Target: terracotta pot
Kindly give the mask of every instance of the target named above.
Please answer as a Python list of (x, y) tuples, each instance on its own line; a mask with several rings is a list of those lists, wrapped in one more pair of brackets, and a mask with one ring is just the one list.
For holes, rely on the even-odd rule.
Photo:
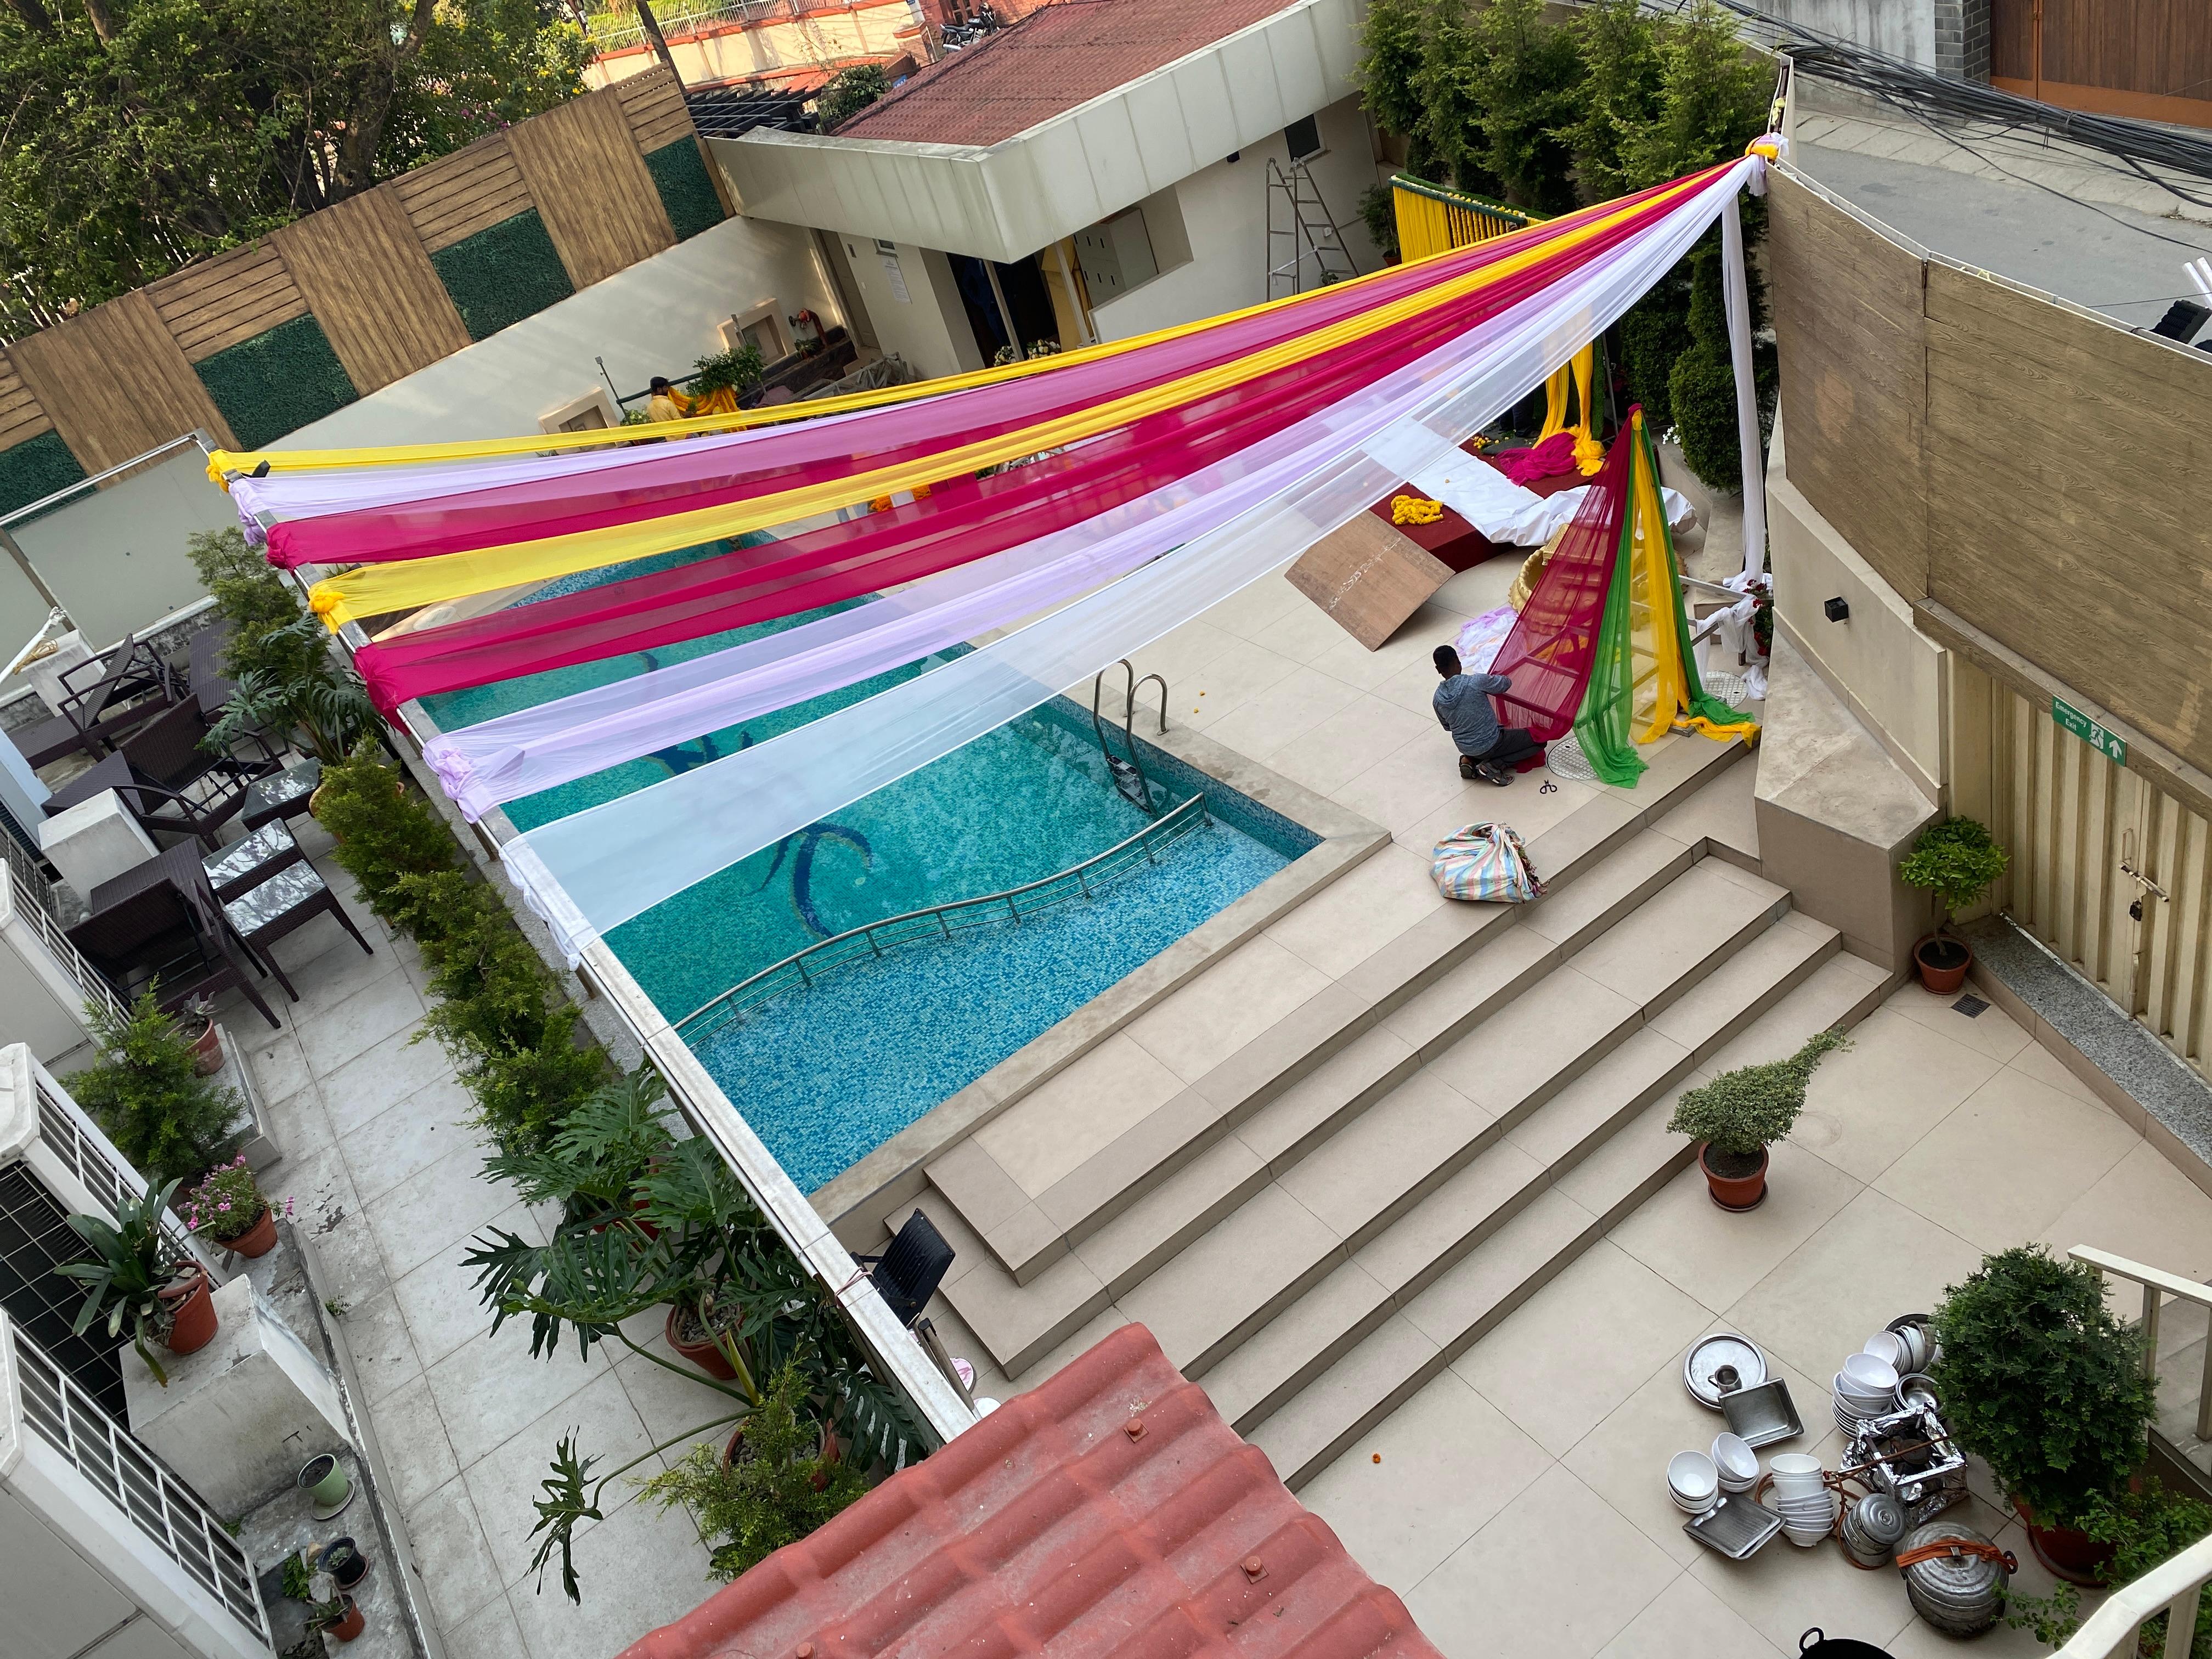
[(365, 1625), (365, 1618), (358, 1604), (349, 1596), (344, 1598), (346, 1610), (344, 1618), (337, 1624), (328, 1627), (328, 1633), (342, 1643), (353, 1641), (362, 1633)]
[[(842, 1446), (835, 1433), (825, 1424), (822, 1428), (818, 1455), (824, 1462), (842, 1462)], [(744, 1425), (740, 1424), (732, 1432), (726, 1442), (720, 1460), (722, 1468), (728, 1468), (736, 1460), (745, 1437)], [(815, 1490), (821, 1491), (828, 1483), (827, 1474), (817, 1474), (812, 1484)]]
[(1766, 1194), (1765, 1178), (1770, 1158), (1765, 1149), (1761, 1148), (1758, 1168), (1749, 1175), (1738, 1177), (1722, 1175), (1715, 1170), (1707, 1158), (1708, 1147), (1701, 1143), (1698, 1149), (1699, 1164), (1707, 1180), (1712, 1201), (1718, 1206), (1732, 1212), (1744, 1212), (1759, 1206)]
[(173, 1314), (173, 1328), (163, 1344), (173, 1354), (186, 1355), (207, 1346), (215, 1337), (218, 1322), (209, 1279), (204, 1272), (198, 1270), (189, 1285), (162, 1291), (161, 1298)]
[(310, 793), (307, 810), (309, 815), (319, 818), (319, 802), (326, 785), (319, 783)]
[[(1957, 994), (1973, 961), (1971, 951), (1960, 942), (1938, 935), (1930, 935), (1915, 944), (1913, 956), (1924, 988), (1932, 994), (1948, 996)], [(1957, 957), (1954, 963), (1949, 960), (1954, 952)]]
[(202, 1078), (213, 1076), (222, 1068), (223, 1058), (220, 1029), (210, 1019), (204, 1022), (203, 1030), (191, 1041), (195, 1074)]
[(2035, 1557), (2053, 1575), (2069, 1583), (2084, 1587), (2102, 1587), (2096, 1570), (2114, 1558), (2118, 1547), (2112, 1544), (2098, 1542), (2079, 1529), (2038, 1525), (2029, 1505), (2016, 1497), (2011, 1500), (2019, 1512)]
[(252, 1227), (244, 1233), (226, 1243), (224, 1248), (242, 1257), (257, 1258), (267, 1254), (276, 1244), (277, 1237), (273, 1208), (265, 1206)]
[(665, 1325), (665, 1334), (668, 1346), (680, 1357), (697, 1366), (709, 1376), (720, 1380), (734, 1380), (737, 1372), (720, 1351), (712, 1341), (690, 1342), (678, 1339), (678, 1318), (683, 1310), (680, 1304), (671, 1307)]

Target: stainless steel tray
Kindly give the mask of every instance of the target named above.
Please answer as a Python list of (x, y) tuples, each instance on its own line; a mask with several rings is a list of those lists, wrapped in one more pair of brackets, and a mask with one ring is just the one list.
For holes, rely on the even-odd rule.
[(1705, 1337), (1691, 1348), (1683, 1363), (1685, 1387), (1693, 1398), (1710, 1409), (1720, 1409), (1723, 1395), (1736, 1390), (1753, 1387), (1768, 1380), (1769, 1370), (1764, 1355), (1750, 1339), (1731, 1333), (1717, 1333)]
[(1731, 1431), (1755, 1449), (1796, 1437), (1803, 1432), (1803, 1425), (1785, 1381), (1779, 1377), (1723, 1395), (1719, 1404)]
[(1716, 1507), (1685, 1522), (1684, 1531), (1729, 1559), (1742, 1560), (1752, 1555), (1783, 1530), (1782, 1516), (1752, 1500), (1748, 1495), (1723, 1495)]

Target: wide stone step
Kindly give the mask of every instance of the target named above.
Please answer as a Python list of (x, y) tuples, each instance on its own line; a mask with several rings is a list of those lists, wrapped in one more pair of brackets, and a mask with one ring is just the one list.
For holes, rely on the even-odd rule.
[[(1563, 1094), (1542, 1120), (1558, 1139), (1576, 1138), (1585, 1149), (1577, 1161), (1532, 1194), (1440, 1272), (1413, 1274), (1395, 1292), (1387, 1283), (1432, 1249), (1393, 1246), (1392, 1235), (1427, 1226), (1445, 1239), (1453, 1229), (1437, 1225), (1449, 1187), (1403, 1218), (1350, 1263), (1388, 1300), (1360, 1299), (1360, 1282), (1334, 1276), (1308, 1295), (1282, 1331), (1262, 1329), (1206, 1383), (1246, 1436), (1268, 1453), (1282, 1479), (1295, 1489), (1326, 1467), (1686, 1164), (1691, 1149), (1664, 1127), (1685, 1079), (1679, 1076), (1608, 1133), (1577, 1133), (1569, 1120), (1596, 1103)], [(1888, 984), (1880, 971), (1829, 946), (1802, 980), (1738, 1031), (1721, 1018), (1705, 1034), (1705, 1060), (1732, 1066), (1787, 1056), (1813, 1030), (1848, 1027), (1877, 1006)], [(1292, 1389), (1281, 1379), (1298, 1376), (1300, 1344), (1327, 1360)], [(1261, 1364), (1273, 1365), (1278, 1380), (1268, 1384)]]
[[(1209, 1146), (1100, 1231), (1021, 1285), (989, 1261), (946, 1286), (945, 1296), (1000, 1365), (1018, 1373), (1112, 1300), (1152, 1328), (1170, 1359), (1198, 1378), (1246, 1338), (1609, 1054), (1653, 1013), (1666, 1013), (1696, 981), (1726, 964), (1786, 908), (1787, 894), (1739, 871), (1713, 872), (1696, 865), (1607, 928), (1595, 912), (1583, 950), (1491, 1014), (1431, 1065), (1391, 1083), (1410, 1061), (1381, 1030), (1355, 1045), (1329, 1073), (1365, 1109), (1322, 1110), (1289, 1095), (1254, 1117), (1264, 1148), (1280, 1145), (1279, 1115), (1325, 1115), (1334, 1133), (1298, 1139), (1305, 1156), (1268, 1160), (1240, 1131)], [(1637, 1051), (1691, 1064), (1687, 1047), (1657, 1036)], [(1599, 978), (1578, 971), (1587, 959)]]
[[(1606, 792), (1529, 841), (1529, 854), (1553, 891), (1534, 907), (1455, 905), (1431, 914), (1097, 1153), (1031, 1202), (1020, 1202), (996, 1167), (963, 1144), (928, 1166), (935, 1206), (957, 1209), (979, 1238), (1018, 1280), (1027, 1280), (1266, 1104), (1514, 931), (1549, 914), (1556, 919), (1533, 936), (1557, 945), (1613, 918), (1686, 866), (1696, 849), (1678, 837), (1653, 836), (1646, 830), (1742, 758), (1741, 746), (1680, 740), (1659, 751), (1635, 792)], [(1430, 1000), (1444, 1015), (1409, 1021), (1414, 1048), (1445, 1044), (1470, 1022), (1471, 1004), (1457, 993)], [(1618, 858), (1633, 842), (1639, 846), (1625, 865)]]

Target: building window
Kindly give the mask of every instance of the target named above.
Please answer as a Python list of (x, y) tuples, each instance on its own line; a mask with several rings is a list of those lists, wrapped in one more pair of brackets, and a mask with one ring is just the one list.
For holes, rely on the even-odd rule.
[(1292, 123), (1283, 131), (1291, 161), (1297, 161), (1311, 159), (1322, 154), (1323, 149), (1318, 127), (1317, 117), (1310, 115)]
[(773, 297), (726, 319), (718, 327), (724, 351), (750, 345), (758, 351), (764, 364), (771, 364), (791, 354), (793, 348), (787, 336), (784, 319), (778, 301)]

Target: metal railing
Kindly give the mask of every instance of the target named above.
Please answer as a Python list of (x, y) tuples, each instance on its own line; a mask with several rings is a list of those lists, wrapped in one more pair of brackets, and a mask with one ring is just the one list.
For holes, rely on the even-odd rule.
[[(206, 1504), (112, 1418), (32, 1340), (0, 1313), (0, 1367), (13, 1369), (24, 1421), (135, 1524), (164, 1554), (175, 1562), (264, 1643), (270, 1641), (270, 1628), (250, 1559)], [(0, 1385), (0, 1401), (9, 1391)]]
[(128, 1010), (108, 981), (82, 955), (67, 936), (51, 907), (50, 889), (33, 871), (30, 884), (17, 866), (28, 861), (13, 846), (12, 838), (0, 837), (11, 851), (7, 861), (7, 875), (17, 913), (22, 915), (53, 957), (77, 986), (88, 1002), (97, 1002), (118, 1022), (128, 1018)]
[[(33, 1070), (40, 1142), (73, 1174), (112, 1220), (125, 1202), (137, 1199), (147, 1185), (76, 1103), (51, 1086), (42, 1066)], [(162, 1232), (179, 1255), (214, 1272), (213, 1255), (169, 1213), (162, 1217)]]
[[(653, 7), (664, 38), (672, 40), (680, 34), (721, 24), (748, 22), (795, 15), (792, 0), (705, 0), (700, 3), (685, 4), (683, 0), (668, 0)], [(589, 42), (598, 52), (621, 51), (646, 43), (647, 36), (634, 9), (627, 14), (600, 12), (589, 18)]]
[(886, 949), (908, 944), (948, 941), (958, 932), (1011, 922), (1092, 895), (1114, 878), (1143, 863), (1156, 863), (1160, 850), (1182, 836), (1210, 823), (1203, 795), (1196, 793), (1122, 842), (1082, 862), (1035, 882), (984, 896), (911, 911), (831, 936), (764, 969), (675, 1022), (674, 1030), (689, 1044), (712, 1036), (750, 1009), (793, 991), (805, 990), (836, 969), (882, 957)]
[[(2076, 1246), (2069, 1250), (2069, 1259), (2094, 1267), (2101, 1274), (2123, 1279), (2141, 1285), (2143, 1292), (2140, 1329), (2143, 1346), (2142, 1364), (2147, 1375), (2155, 1377), (2161, 1296), (2171, 1295), (2204, 1309), (2212, 1310), (2212, 1287), (2092, 1247)], [(2200, 1441), (2212, 1441), (2212, 1340), (2207, 1340), (2194, 1433)]]
[(2140, 1650), (2142, 1626), (2162, 1613), (2169, 1616), (2162, 1651), (2165, 1659), (2190, 1659), (2199, 1606), (2207, 1579), (2212, 1579), (2212, 1537), (2200, 1540), (2138, 1578), (2112, 1589), (2069, 1642), (2056, 1651), (2051, 1659), (2134, 1659)]

